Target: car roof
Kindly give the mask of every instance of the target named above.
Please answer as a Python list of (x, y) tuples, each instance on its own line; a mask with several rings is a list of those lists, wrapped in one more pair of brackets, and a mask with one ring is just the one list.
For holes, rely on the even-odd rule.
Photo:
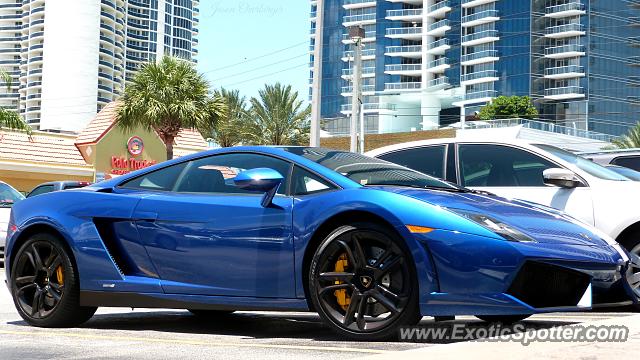
[(447, 144), (452, 143), (474, 143), (497, 144), (513, 145), (527, 147), (531, 146), (534, 143), (529, 141), (520, 139), (495, 139), (477, 136), (462, 136), (464, 137), (448, 138), (443, 138), (426, 140), (422, 140), (391, 145), (372, 150), (365, 153), (365, 155), (374, 157), (391, 152), (406, 149), (431, 145)]
[(621, 149), (603, 150), (591, 152), (581, 152), (577, 154), (579, 155), (608, 155), (627, 154), (640, 155), (640, 148), (635, 148), (633, 149)]

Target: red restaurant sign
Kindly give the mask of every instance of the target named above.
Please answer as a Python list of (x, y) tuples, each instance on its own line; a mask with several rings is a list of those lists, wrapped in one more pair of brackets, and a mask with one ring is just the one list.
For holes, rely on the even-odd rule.
[(157, 162), (154, 160), (139, 160), (132, 158), (127, 159), (127, 158), (115, 156), (111, 156), (111, 167), (112, 169), (110, 173), (116, 175), (123, 175), (133, 171), (145, 168), (156, 164)]

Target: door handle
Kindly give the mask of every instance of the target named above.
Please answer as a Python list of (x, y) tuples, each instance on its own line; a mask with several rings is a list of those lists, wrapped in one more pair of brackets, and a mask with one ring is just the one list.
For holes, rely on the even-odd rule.
[(135, 212), (133, 216), (133, 221), (139, 221), (154, 222), (157, 220), (158, 214), (153, 212)]

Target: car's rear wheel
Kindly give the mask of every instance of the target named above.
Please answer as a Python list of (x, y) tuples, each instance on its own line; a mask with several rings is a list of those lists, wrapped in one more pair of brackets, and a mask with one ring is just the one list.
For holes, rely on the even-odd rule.
[(524, 320), (532, 315), (528, 315), (522, 314), (524, 315), (476, 315), (477, 318), (486, 322), (493, 323), (512, 324)]
[(418, 297), (417, 284), (412, 257), (399, 237), (385, 228), (371, 223), (358, 223), (340, 227), (327, 236), (316, 250), (310, 266), (309, 283), (310, 296), (314, 306), (323, 320), (337, 333), (355, 340), (380, 340), (397, 337), (399, 327), (414, 325), (419, 321)]
[[(630, 257), (629, 266), (626, 273), (627, 281), (636, 298), (640, 300), (640, 232), (634, 232), (625, 237), (620, 243), (629, 253)], [(640, 307), (637, 303), (635, 307)]]
[(10, 282), (14, 303), (21, 317), (29, 324), (40, 327), (74, 327), (91, 319), (97, 308), (81, 307), (79, 303), (79, 286), (77, 273), (69, 255), (63, 243), (53, 235), (44, 233), (34, 235), (25, 242), (19, 249), (13, 262)]

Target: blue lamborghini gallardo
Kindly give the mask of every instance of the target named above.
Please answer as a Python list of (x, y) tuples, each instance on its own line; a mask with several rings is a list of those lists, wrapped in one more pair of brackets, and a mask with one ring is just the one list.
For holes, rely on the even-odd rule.
[(465, 189), (394, 164), (348, 152), (306, 147), (240, 147), (203, 152), (164, 163), (82, 189), (47, 194), (16, 203), (10, 219), (6, 256), (7, 283), (20, 316), (31, 325), (46, 327), (72, 327), (89, 320), (98, 307), (186, 308), (196, 316), (218, 316), (238, 310), (274, 310), (315, 311), (332, 329), (349, 338), (373, 340), (393, 337), (400, 326), (413, 325), (423, 316), (474, 315), (486, 321), (514, 322), (536, 313), (580, 310), (603, 304), (636, 302), (629, 291), (629, 279), (637, 277), (638, 259), (632, 258), (607, 236), (552, 209)]

